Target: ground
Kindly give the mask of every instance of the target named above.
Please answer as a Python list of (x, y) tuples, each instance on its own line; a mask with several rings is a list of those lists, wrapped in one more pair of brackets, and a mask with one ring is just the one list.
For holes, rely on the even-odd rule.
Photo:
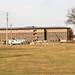
[(14, 45), (10, 46), (12, 45), (5, 47), (7, 46), (1, 46), (0, 49), (0, 75), (75, 75), (75, 44), (73, 43), (53, 43), (49, 44), (45, 44), (29, 45)]

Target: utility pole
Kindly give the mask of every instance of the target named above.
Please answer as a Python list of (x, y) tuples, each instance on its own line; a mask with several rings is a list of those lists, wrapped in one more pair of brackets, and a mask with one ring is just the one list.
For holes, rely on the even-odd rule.
[(10, 25), (11, 31), (11, 46), (12, 44), (12, 24)]
[(8, 12), (6, 12), (6, 47), (8, 44)]

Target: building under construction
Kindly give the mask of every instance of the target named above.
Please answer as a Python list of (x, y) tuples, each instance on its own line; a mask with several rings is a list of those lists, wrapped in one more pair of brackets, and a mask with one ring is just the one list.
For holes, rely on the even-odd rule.
[(65, 27), (37, 27), (32, 26), (32, 27), (18, 28), (8, 28), (8, 30), (5, 29), (7, 28), (0, 28), (0, 44), (2, 41), (6, 41), (6, 32), (8, 35), (8, 40), (12, 38), (13, 39), (24, 39), (31, 42), (31, 41), (36, 40), (43, 40), (41, 41), (47, 40), (49, 42), (59, 42), (61, 40), (65, 40), (63, 39), (67, 40), (67, 41), (72, 39), (73, 34), (71, 28)]

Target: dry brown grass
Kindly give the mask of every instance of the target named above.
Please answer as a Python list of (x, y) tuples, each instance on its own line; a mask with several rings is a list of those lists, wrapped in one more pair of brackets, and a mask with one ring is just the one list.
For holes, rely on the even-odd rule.
[(74, 75), (75, 73), (75, 44), (59, 44), (55, 43), (57, 44), (46, 44), (30, 45), (16, 46), (16, 45), (5, 47), (7, 46), (1, 46), (0, 49), (0, 75)]

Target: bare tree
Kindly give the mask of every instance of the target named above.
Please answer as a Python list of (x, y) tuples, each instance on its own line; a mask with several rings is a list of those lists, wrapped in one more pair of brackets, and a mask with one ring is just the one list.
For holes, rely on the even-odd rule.
[(69, 10), (68, 11), (67, 17), (66, 24), (75, 24), (75, 7), (73, 8), (72, 8)]

